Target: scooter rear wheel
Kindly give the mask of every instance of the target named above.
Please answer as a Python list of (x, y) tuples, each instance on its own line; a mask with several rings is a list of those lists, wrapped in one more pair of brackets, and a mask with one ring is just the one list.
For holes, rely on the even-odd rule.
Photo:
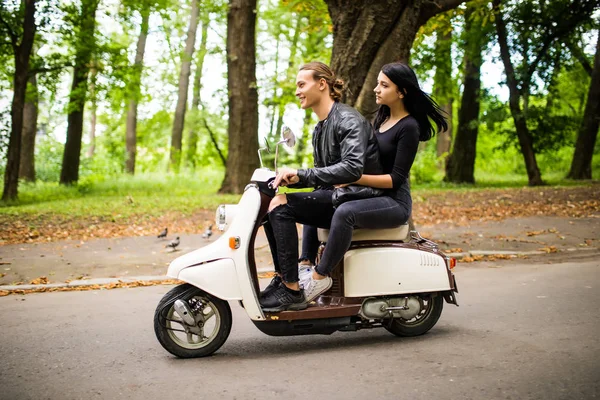
[[(232, 324), (232, 314), (228, 303), (207, 293), (196, 287), (188, 284), (184, 284), (176, 287), (163, 296), (156, 309), (154, 317), (154, 328), (157, 339), (168, 352), (180, 358), (193, 358), (209, 356), (219, 349), (225, 342), (229, 335)], [(176, 311), (174, 305), (177, 300), (185, 301), (195, 321), (194, 325), (186, 324)]]
[(420, 297), (422, 308), (418, 315), (414, 318), (410, 320), (396, 319), (392, 320), (391, 325), (384, 326), (387, 330), (397, 336), (406, 337), (418, 336), (426, 333), (436, 324), (441, 315), (444, 300), (442, 296), (438, 294), (426, 297)]

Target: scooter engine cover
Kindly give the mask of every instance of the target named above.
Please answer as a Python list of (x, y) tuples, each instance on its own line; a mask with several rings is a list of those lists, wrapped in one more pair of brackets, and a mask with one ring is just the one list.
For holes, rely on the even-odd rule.
[(378, 299), (372, 298), (364, 301), (360, 312), (362, 316), (368, 319), (380, 319), (389, 316), (389, 314), (386, 310), (388, 307), (388, 303), (383, 299)]
[(446, 291), (450, 290), (449, 274), (444, 260), (440, 255), (412, 248), (396, 247), (374, 247), (349, 250), (344, 257), (344, 292), (346, 297), (365, 297), (389, 295)]

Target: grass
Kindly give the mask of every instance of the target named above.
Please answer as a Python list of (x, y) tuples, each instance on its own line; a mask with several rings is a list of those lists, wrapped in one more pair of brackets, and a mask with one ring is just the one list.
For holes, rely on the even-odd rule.
[[(106, 218), (114, 221), (135, 216), (146, 217), (159, 216), (171, 211), (189, 215), (199, 209), (214, 209), (221, 203), (237, 203), (240, 195), (218, 195), (217, 191), (223, 179), (223, 170), (203, 170), (198, 172), (177, 175), (157, 174), (145, 174), (133, 176), (106, 177), (96, 176), (82, 179), (78, 185), (67, 187), (53, 183), (21, 184), (19, 190), (19, 200), (11, 203), (0, 203), (0, 215), (8, 219), (25, 214), (32, 216), (39, 215), (53, 215), (69, 217), (93, 217)], [(515, 188), (528, 186), (526, 176), (519, 175), (503, 176), (478, 174), (476, 185), (460, 185), (441, 182), (413, 185), (413, 195), (420, 196), (446, 191), (476, 191), (501, 188)], [(564, 174), (555, 173), (543, 176), (549, 186), (590, 186), (590, 182), (579, 182), (564, 180)]]
[[(417, 192), (421, 190), (478, 190), (495, 189), (518, 188), (528, 187), (528, 180), (526, 175), (510, 174), (501, 175), (486, 173), (475, 173), (476, 184), (458, 184), (439, 181), (427, 183), (416, 184), (412, 186), (413, 191)], [(598, 181), (577, 181), (565, 179), (565, 173), (561, 172), (553, 172), (542, 175), (546, 186), (553, 187), (567, 187), (586, 186)]]
[(96, 177), (85, 179), (75, 186), (64, 186), (53, 183), (22, 184), (19, 188), (19, 201), (8, 203), (0, 203), (0, 215), (41, 214), (52, 214), (78, 217), (87, 216), (109, 217), (111, 219), (125, 218), (134, 215), (145, 215), (154, 216), (173, 211), (190, 214), (199, 209), (213, 209), (223, 203), (237, 203), (240, 195), (220, 195), (216, 193), (223, 178), (223, 171), (207, 170), (192, 174), (169, 175), (165, 174), (148, 174), (110, 178)]

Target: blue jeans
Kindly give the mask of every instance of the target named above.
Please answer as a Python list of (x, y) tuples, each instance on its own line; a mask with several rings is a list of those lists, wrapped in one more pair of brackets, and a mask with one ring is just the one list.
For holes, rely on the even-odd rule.
[(312, 192), (303, 192), (287, 194), (287, 204), (278, 206), (269, 213), (269, 223), (272, 230), (267, 236), (270, 244), (276, 268), (281, 274), (284, 281), (289, 283), (298, 282), (298, 237), (296, 227), (296, 222), (313, 227), (304, 231), (303, 247), (317, 242), (316, 235), (316, 227), (330, 229), (328, 242), (322, 258), (316, 268), (317, 272), (322, 275), (329, 275), (335, 266), (339, 263), (350, 246), (353, 228), (378, 229), (392, 228), (403, 224), (407, 221), (411, 211), (411, 203), (410, 196), (396, 200), (386, 196), (345, 202), (335, 210), (331, 200), (332, 190), (317, 190)]

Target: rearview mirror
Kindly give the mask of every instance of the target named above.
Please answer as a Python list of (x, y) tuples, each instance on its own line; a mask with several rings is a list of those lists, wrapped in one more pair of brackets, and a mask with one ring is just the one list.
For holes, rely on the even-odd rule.
[(295, 146), (296, 140), (295, 134), (293, 132), (290, 128), (284, 125), (282, 129), (282, 135), (283, 141), (287, 146), (291, 148)]
[(279, 141), (278, 142), (276, 146), (275, 158), (274, 163), (275, 171), (277, 174), (277, 170), (278, 150), (279, 144), (284, 143), (289, 147), (291, 148), (295, 146), (296, 140), (295, 134), (293, 132), (289, 127), (284, 125), (282, 128), (282, 137), (283, 139)]

